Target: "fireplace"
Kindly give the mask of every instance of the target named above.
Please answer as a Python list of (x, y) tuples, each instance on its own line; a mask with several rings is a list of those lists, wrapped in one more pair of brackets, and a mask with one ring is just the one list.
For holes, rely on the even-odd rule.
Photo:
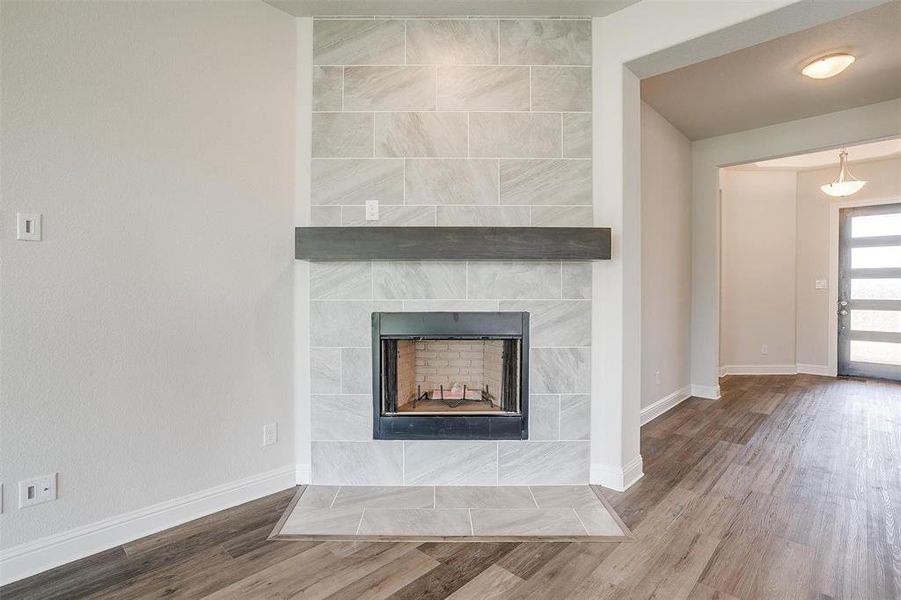
[(375, 439), (481, 439), (492, 440), (528, 438), (528, 398), (529, 314), (522, 312), (417, 312), (394, 313), (382, 312), (372, 314), (373, 434)]

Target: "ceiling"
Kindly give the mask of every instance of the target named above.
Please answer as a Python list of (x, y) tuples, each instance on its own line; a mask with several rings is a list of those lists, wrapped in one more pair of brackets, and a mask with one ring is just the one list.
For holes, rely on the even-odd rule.
[[(839, 149), (829, 150), (804, 154), (728, 167), (731, 170), (755, 171), (760, 170), (771, 170), (800, 171), (833, 166), (837, 169), (839, 161)], [(848, 152), (848, 163), (853, 163), (901, 157), (901, 138), (885, 140), (849, 146), (845, 148)]]
[[(901, 97), (901, 1), (896, 0), (824, 24), (712, 59), (641, 80), (641, 98), (692, 140), (722, 135), (870, 104)], [(837, 51), (851, 52), (858, 60), (843, 73), (831, 79), (813, 80), (800, 75), (800, 69), (814, 58)]]
[(562, 16), (605, 16), (637, 2), (637, 0), (434, 0), (264, 0), (265, 2), (294, 16), (412, 16), (541, 16), (545, 15)]

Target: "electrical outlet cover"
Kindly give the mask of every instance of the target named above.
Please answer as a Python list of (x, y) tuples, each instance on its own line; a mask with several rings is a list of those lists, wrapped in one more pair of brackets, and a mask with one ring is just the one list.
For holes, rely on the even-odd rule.
[(57, 473), (21, 481), (19, 483), (19, 509), (28, 507), (57, 499)]
[(263, 430), (263, 446), (267, 446), (272, 445), (277, 443), (277, 423), (272, 423), (264, 425)]

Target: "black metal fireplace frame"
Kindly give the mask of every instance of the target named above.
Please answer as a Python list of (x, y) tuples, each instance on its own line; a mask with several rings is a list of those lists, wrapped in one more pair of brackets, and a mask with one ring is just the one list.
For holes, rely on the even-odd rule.
[[(373, 438), (387, 440), (419, 440), (432, 439), (455, 440), (528, 440), (529, 358), (529, 312), (374, 312), (372, 316)], [(520, 339), (520, 361), (519, 414), (413, 415), (383, 414), (385, 386), (382, 376), (382, 339), (414, 340), (423, 339)]]

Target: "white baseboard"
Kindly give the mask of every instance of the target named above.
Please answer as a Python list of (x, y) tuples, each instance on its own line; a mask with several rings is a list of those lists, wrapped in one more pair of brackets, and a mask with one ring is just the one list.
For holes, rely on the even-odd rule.
[(691, 384), (691, 396), (701, 398), (715, 400), (721, 397), (719, 385), (713, 386), (707, 386), (705, 385)]
[(311, 470), (311, 464), (307, 463), (308, 464), (298, 464), (296, 467), (296, 481), (297, 485), (306, 485), (312, 483)]
[(667, 412), (692, 395), (690, 386), (685, 386), (648, 406), (641, 410), (640, 417), (640, 424), (644, 425), (654, 419)]
[(93, 554), (112, 548), (207, 515), (295, 486), (296, 466), (290, 465), (157, 504), (13, 547), (0, 552), (0, 585), (4, 585)]
[(720, 367), (720, 376), (731, 375), (774, 375), (797, 374), (807, 374), (827, 376), (834, 376), (829, 367), (825, 365), (793, 364), (787, 364), (785, 365), (729, 365)]
[(621, 468), (611, 467), (600, 465), (592, 465), (590, 469), (590, 483), (621, 492), (626, 490), (639, 480), (643, 475), (643, 461), (640, 454)]
[(827, 365), (797, 364), (797, 373), (801, 374), (805, 374), (825, 376), (835, 376), (831, 368)]

